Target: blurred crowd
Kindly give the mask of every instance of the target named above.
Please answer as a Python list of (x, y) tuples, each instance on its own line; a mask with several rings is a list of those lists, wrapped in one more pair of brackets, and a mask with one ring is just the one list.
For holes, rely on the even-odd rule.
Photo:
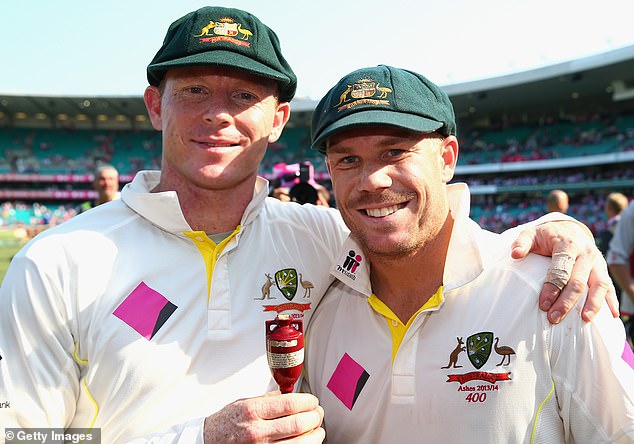
[[(0, 136), (0, 173), (43, 173), (57, 170), (61, 173), (85, 173), (93, 171), (101, 164), (111, 164), (123, 174), (132, 175), (141, 169), (160, 169), (160, 137), (156, 131), (70, 131), (11, 129)], [(570, 214), (587, 224), (595, 234), (605, 229), (607, 222), (600, 210), (609, 191), (585, 190), (578, 189), (580, 184), (602, 181), (634, 180), (634, 166), (620, 165), (603, 167), (575, 168), (496, 174), (461, 175), (454, 180), (468, 183), (472, 189), (481, 186), (508, 187), (512, 189), (486, 194), (473, 193), (472, 216), (484, 227), (497, 232), (538, 217), (544, 213), (544, 184), (564, 188), (568, 185), (576, 185), (570, 196)], [(546, 119), (530, 125), (522, 123), (504, 123), (492, 124), (485, 130), (471, 128), (464, 132), (461, 141), (462, 164), (507, 162), (561, 158), (582, 147), (595, 147), (599, 153), (601, 144), (610, 140), (612, 149), (623, 151), (634, 150), (634, 115), (597, 115), (568, 116), (565, 120)], [(308, 129), (290, 128), (280, 141), (270, 146), (262, 166), (261, 174), (270, 179), (279, 196), (287, 196), (291, 188), (288, 183), (275, 186), (279, 179), (276, 169), (281, 165), (298, 165), (298, 158), (311, 164), (310, 182), (323, 193), (330, 191), (323, 157), (309, 149)], [(53, 225), (63, 222), (77, 213), (77, 202), (48, 202), (44, 203), (4, 202), (0, 219), (0, 226), (16, 224), (39, 225)], [(72, 184), (51, 183), (38, 185), (47, 189), (72, 188)], [(520, 186), (541, 186), (540, 190), (520, 192), (511, 188)]]

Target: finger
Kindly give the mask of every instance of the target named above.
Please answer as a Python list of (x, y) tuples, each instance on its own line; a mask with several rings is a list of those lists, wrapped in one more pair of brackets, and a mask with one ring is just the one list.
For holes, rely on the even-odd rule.
[(620, 311), (619, 302), (614, 288), (613, 285), (610, 291), (609, 289), (606, 299), (611, 312), (614, 318), (618, 318), (620, 315)]
[(576, 222), (566, 221), (561, 221), (557, 222), (550, 222), (539, 225), (535, 228), (535, 235), (529, 252), (545, 256), (551, 256), (555, 253), (560, 252), (566, 252), (573, 257), (577, 257), (582, 252), (588, 251), (594, 247), (594, 240), (585, 235), (585, 233)]
[(539, 305), (540, 309), (547, 312), (551, 308), (553, 304), (556, 300), (561, 292), (561, 290), (551, 283), (545, 282), (540, 293), (539, 298)]
[(618, 300), (616, 296), (616, 291), (613, 283), (608, 271), (607, 265), (601, 254), (596, 253), (596, 259), (593, 266), (588, 280), (589, 288), (588, 298), (583, 310), (582, 315), (586, 321), (591, 321), (600, 308), (604, 299), (607, 300), (610, 309), (614, 317), (618, 317), (619, 313)]
[(555, 324), (560, 322), (576, 304), (579, 298), (586, 294), (587, 284), (593, 260), (589, 260), (588, 255), (582, 255), (578, 257), (570, 275), (570, 278), (558, 297), (553, 303), (551, 307), (548, 311), (548, 318), (551, 323)]
[(290, 438), (285, 440), (277, 441), (278, 443), (301, 444), (318, 444), (323, 443), (325, 439), (326, 433), (324, 429), (320, 427), (305, 434), (300, 436)]
[[(267, 435), (273, 441), (280, 441), (285, 442), (291, 438), (307, 437), (320, 428), (323, 417), (323, 411), (320, 407), (313, 410), (298, 413), (266, 421), (267, 426), (270, 430)], [(296, 441), (300, 443), (305, 441)]]
[(319, 401), (314, 395), (306, 393), (290, 393), (277, 395), (273, 394), (259, 398), (260, 402), (257, 408), (257, 416), (265, 420), (278, 418), (301, 412), (313, 411), (319, 407)]
[(511, 252), (512, 258), (516, 259), (520, 259), (525, 257), (529, 252), (533, 245), (534, 239), (535, 239), (536, 231), (534, 227), (528, 227), (522, 231), (512, 244), (511, 247)]
[(274, 391), (268, 392), (261, 396), (266, 397), (281, 395), (281, 391), (279, 390)]
[(587, 322), (591, 322), (594, 318), (600, 309), (604, 301), (607, 297), (608, 293), (608, 287), (605, 285), (596, 285), (589, 287), (588, 294), (586, 301), (582, 310), (582, 316), (583, 320)]
[[(551, 263), (547, 271), (545, 282), (550, 283), (559, 289), (563, 289), (571, 276), (575, 263), (575, 256), (574, 256), (568, 252), (568, 248), (564, 251), (553, 252)], [(567, 248), (570, 245), (566, 245)]]

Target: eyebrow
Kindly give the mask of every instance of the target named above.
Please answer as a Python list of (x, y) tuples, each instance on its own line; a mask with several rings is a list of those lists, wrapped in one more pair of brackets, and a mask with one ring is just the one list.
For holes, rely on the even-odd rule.
[[(411, 146), (416, 138), (412, 137), (388, 136), (384, 136), (379, 143), (379, 147), (384, 148), (392, 147), (396, 145), (405, 144)], [(347, 140), (343, 140), (338, 143), (336, 147), (330, 144), (326, 146), (327, 153), (343, 153), (347, 152), (357, 144), (350, 144)]]

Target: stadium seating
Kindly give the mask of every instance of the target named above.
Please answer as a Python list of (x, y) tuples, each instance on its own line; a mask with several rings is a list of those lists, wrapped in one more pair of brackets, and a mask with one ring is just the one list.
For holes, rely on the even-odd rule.
[[(541, 215), (544, 210), (543, 202), (545, 194), (552, 188), (566, 188), (571, 196), (570, 212), (595, 230), (602, 229), (602, 198), (613, 189), (634, 195), (634, 152), (627, 162), (610, 163), (601, 157), (634, 150), (634, 113), (622, 113), (606, 118), (579, 116), (560, 121), (478, 128), (461, 134), (460, 151), (456, 181), (465, 181), (471, 185), (474, 195), (472, 216), (490, 230), (499, 231)], [(140, 169), (159, 169), (161, 152), (160, 133), (155, 131), (38, 129), (11, 127), (0, 130), (0, 178), (9, 173), (50, 175), (91, 174), (99, 163), (110, 163), (118, 169), (124, 178), (130, 179)], [(273, 165), (283, 162), (290, 164), (307, 160), (313, 163), (317, 177), (321, 179), (327, 174), (323, 156), (309, 148), (309, 127), (289, 125), (278, 142), (270, 146), (261, 167), (261, 174), (270, 178)], [(62, 201), (61, 197), (48, 202), (27, 202), (3, 213), (0, 224), (18, 223), (41, 224), (57, 223), (72, 217), (77, 201)], [(71, 189), (90, 190), (90, 183), (51, 183), (26, 180), (7, 182), (2, 186), (14, 189)], [(568, 159), (562, 168), (542, 163), (538, 168), (534, 161), (553, 162)], [(500, 173), (499, 166), (506, 163), (514, 163), (516, 167), (512, 172)], [(580, 158), (590, 159), (584, 167), (568, 168)], [(478, 172), (460, 173), (463, 166), (478, 167)]]

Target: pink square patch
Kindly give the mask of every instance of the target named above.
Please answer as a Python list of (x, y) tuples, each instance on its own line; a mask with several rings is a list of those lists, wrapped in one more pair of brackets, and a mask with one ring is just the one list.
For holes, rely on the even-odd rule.
[(113, 314), (131, 327), (146, 339), (150, 340), (164, 324), (173, 313), (177, 307), (158, 292), (141, 282), (123, 301), (115, 310)]
[(338, 364), (329, 381), (326, 387), (351, 411), (353, 407), (368, 379), (369, 375), (365, 369), (346, 353), (345, 353)]

